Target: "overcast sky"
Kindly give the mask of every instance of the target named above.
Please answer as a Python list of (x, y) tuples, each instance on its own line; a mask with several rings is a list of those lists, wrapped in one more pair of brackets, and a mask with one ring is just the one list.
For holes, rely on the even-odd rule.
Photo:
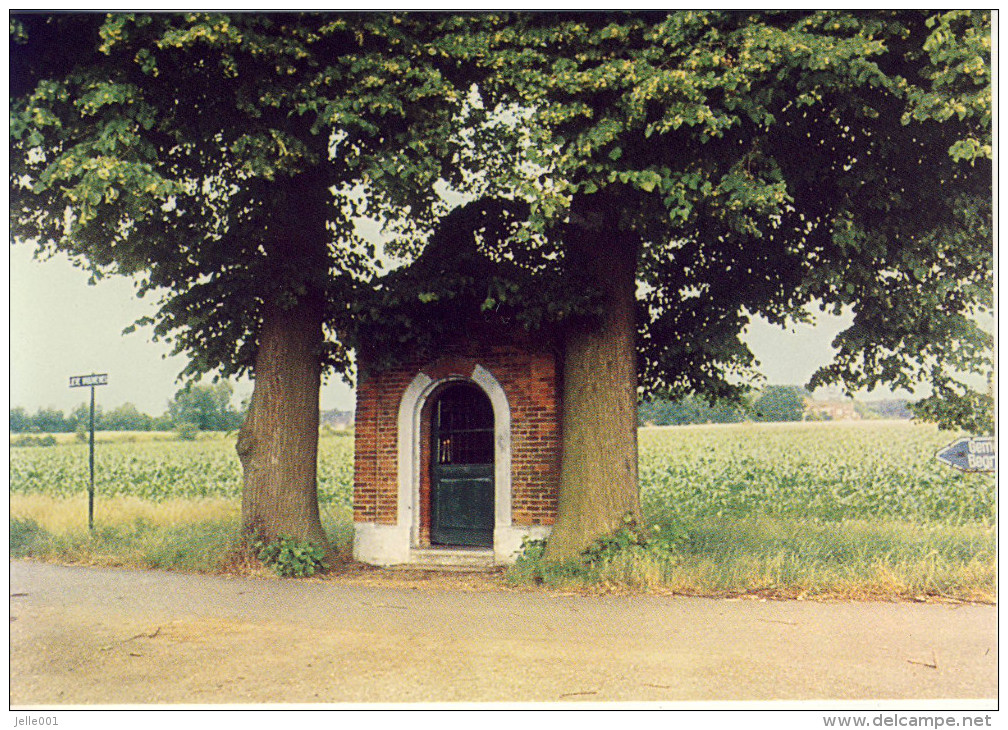
[[(139, 317), (152, 312), (154, 303), (136, 298), (131, 281), (118, 277), (106, 279), (93, 286), (87, 285), (88, 274), (72, 266), (64, 256), (46, 262), (33, 261), (31, 245), (10, 245), (10, 406), (25, 406), (30, 412), (49, 405), (68, 412), (88, 398), (87, 388), (68, 388), (69, 376), (97, 372), (109, 373), (109, 385), (98, 388), (97, 402), (107, 409), (130, 401), (145, 413), (161, 414), (179, 385), (175, 379), (186, 363), (182, 356), (169, 357), (169, 344), (152, 342), (149, 327), (124, 336), (121, 331)], [(804, 384), (816, 368), (831, 358), (830, 342), (843, 324), (838, 319), (823, 316), (815, 326), (802, 325), (787, 331), (761, 323), (753, 323), (747, 339), (762, 365), (761, 369), (769, 383)], [(322, 388), (321, 408), (353, 409), (353, 392), (341, 380), (334, 378)], [(236, 383), (235, 405), (251, 394), (251, 381)]]

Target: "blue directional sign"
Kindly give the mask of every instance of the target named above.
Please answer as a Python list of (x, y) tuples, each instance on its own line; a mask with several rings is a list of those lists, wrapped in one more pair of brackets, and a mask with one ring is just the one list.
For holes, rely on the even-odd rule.
[(990, 437), (974, 437), (972, 438), (962, 438), (950, 444), (936, 453), (936, 458), (945, 464), (964, 471), (979, 472), (994, 472), (996, 468), (996, 452), (994, 439)]

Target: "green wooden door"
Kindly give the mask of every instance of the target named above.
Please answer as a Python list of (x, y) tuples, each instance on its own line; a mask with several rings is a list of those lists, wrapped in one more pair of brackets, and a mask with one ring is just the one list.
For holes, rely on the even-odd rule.
[(493, 547), (494, 510), (493, 417), (492, 406), (487, 396), (474, 385), (461, 383), (447, 387), (439, 396), (432, 413), (431, 540), (432, 545), (448, 545)]

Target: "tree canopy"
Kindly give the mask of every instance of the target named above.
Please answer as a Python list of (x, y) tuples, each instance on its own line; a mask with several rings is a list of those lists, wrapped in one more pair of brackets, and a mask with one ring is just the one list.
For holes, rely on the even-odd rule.
[(233, 390), (228, 382), (218, 382), (213, 384), (187, 383), (185, 387), (177, 391), (168, 404), (168, 415), (172, 423), (177, 427), (188, 422), (203, 431), (233, 431), (240, 427), (244, 416), (231, 405)]
[[(113, 272), (137, 276), (140, 292), (160, 295), (159, 310), (147, 323), (190, 356), (189, 376), (217, 369), (223, 375), (239, 374), (252, 367), (263, 302), (291, 302), (311, 291), (323, 293), (326, 320), (334, 330), (345, 314), (355, 280), (367, 273), (372, 244), (358, 236), (354, 218), (363, 215), (405, 223), (406, 230), (423, 230), (438, 199), (434, 183), (458, 177), (447, 165), (455, 140), (452, 124), (459, 93), (426, 52), (435, 29), (430, 19), (400, 14), (117, 14), (15, 15), (11, 22), (11, 235), (21, 239), (37, 239), (43, 253), (60, 249), (98, 276)], [(328, 338), (321, 356), (325, 365), (344, 370), (348, 357), (339, 340)]]
[[(806, 317), (809, 308), (852, 309), (856, 322), (837, 338), (838, 357), (815, 376), (813, 385), (840, 381), (851, 388), (931, 383), (947, 397), (965, 393), (954, 372), (985, 367), (991, 341), (971, 317), (992, 307), (990, 15), (984, 12), (842, 11), (745, 13), (688, 11), (668, 13), (418, 15), (412, 14), (201, 14), (14, 16), (11, 37), (12, 233), (67, 251), (98, 274), (111, 270), (142, 276), (141, 291), (166, 292), (154, 329), (194, 356), (189, 371), (241, 372), (252, 364), (258, 306), (266, 298), (295, 296), (308, 285), (325, 291), (330, 322), (338, 322), (371, 250), (353, 228), (353, 213), (408, 210), (412, 228), (431, 222), (437, 180), (457, 182), (480, 166), (482, 189), (529, 201), (534, 234), (561, 220), (576, 197), (618, 199), (616, 227), (637, 231), (648, 243), (639, 256), (641, 385), (673, 395), (695, 392), (731, 395), (754, 358), (737, 337), (754, 314), (774, 322)], [(327, 239), (342, 242), (311, 261), (287, 247), (272, 256), (271, 229), (305, 226), (300, 186), (282, 184), (309, 173), (323, 176), (335, 195), (325, 203)], [(470, 128), (467, 148), (454, 127), (467, 83), (478, 83), (480, 107), (498, 112)], [(581, 281), (562, 298), (551, 292), (554, 318), (585, 311)], [(337, 339), (328, 338), (324, 360), (342, 368), (347, 355)], [(522, 296), (513, 286), (486, 296), (490, 309)], [(528, 232), (515, 252), (543, 242)], [(524, 320), (533, 327), (544, 320), (539, 311)]]
[[(673, 396), (688, 393), (737, 394), (741, 376), (756, 363), (738, 335), (755, 314), (777, 323), (808, 317), (810, 310), (853, 311), (855, 323), (836, 338), (837, 357), (815, 375), (812, 385), (839, 382), (853, 390), (884, 384), (912, 388), (925, 382), (947, 394), (968, 392), (959, 371), (989, 370), (992, 338), (975, 321), (992, 308), (990, 14), (985, 12), (863, 11), (771, 12), (687, 12), (485, 15), (454, 38), (453, 50), (466, 60), (492, 70), (481, 86), (487, 104), (521, 110), (512, 149), (524, 149), (528, 164), (496, 168), (498, 187), (531, 200), (533, 228), (546, 229), (581, 199), (619, 211), (607, 224), (614, 230), (634, 230), (646, 243), (639, 256), (641, 385)], [(556, 235), (554, 259), (561, 267), (571, 236)], [(571, 298), (585, 296), (579, 286), (570, 290)]]
[(810, 395), (801, 388), (796, 386), (776, 385), (764, 386), (752, 404), (752, 413), (757, 421), (775, 422), (802, 421), (805, 413), (807, 400)]

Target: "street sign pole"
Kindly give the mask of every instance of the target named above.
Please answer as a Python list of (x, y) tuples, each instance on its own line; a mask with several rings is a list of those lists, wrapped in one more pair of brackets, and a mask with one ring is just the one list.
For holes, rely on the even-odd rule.
[(108, 374), (89, 374), (91, 375), (70, 376), (70, 387), (90, 387), (89, 457), (88, 515), (88, 530), (93, 532), (94, 526), (95, 461), (94, 454), (95, 408), (95, 386), (108, 385)]
[(94, 525), (94, 437), (95, 415), (95, 385), (90, 385), (90, 419), (89, 442), (89, 468), (90, 476), (88, 498), (88, 527), (89, 531), (93, 531)]

